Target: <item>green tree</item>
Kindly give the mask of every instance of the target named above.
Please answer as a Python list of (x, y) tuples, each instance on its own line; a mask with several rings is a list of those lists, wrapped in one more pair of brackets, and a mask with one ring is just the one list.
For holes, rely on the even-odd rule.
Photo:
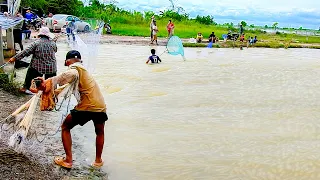
[(40, 14), (40, 12), (43, 13), (48, 14), (46, 13), (50, 12), (54, 14), (60, 13), (63, 14), (70, 14), (74, 15), (79, 7), (83, 7), (83, 2), (79, 0), (24, 0), (22, 1), (21, 2), (21, 7), (29, 7), (33, 9), (35, 9), (39, 11), (38, 13)]
[(252, 24), (248, 27), (253, 28), (256, 26), (253, 24)]
[(248, 26), (246, 25), (248, 24), (244, 21), (240, 21), (242, 22), (240, 24), (244, 27)]
[(200, 16), (198, 15), (195, 20), (200, 23), (203, 24), (208, 25), (215, 24), (213, 16), (208, 16), (210, 15), (206, 16)]
[(24, 0), (22, 1), (21, 2), (20, 7), (22, 8), (26, 8), (30, 7), (30, 8), (38, 10), (40, 12), (37, 12), (37, 13), (41, 12), (39, 13), (47, 13), (48, 9), (47, 11), (47, 6), (48, 2), (45, 0)]
[(263, 26), (267, 29), (268, 27), (268, 25)]
[(279, 23), (277, 22), (276, 22), (271, 26), (276, 30), (277, 28)]

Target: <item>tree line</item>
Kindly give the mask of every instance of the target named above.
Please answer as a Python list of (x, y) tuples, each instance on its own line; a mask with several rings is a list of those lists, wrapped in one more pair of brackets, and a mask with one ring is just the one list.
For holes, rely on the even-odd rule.
[[(186, 13), (182, 7), (175, 7), (172, 0), (169, 1), (172, 3), (172, 9), (168, 10), (160, 11), (158, 15), (151, 11), (148, 11), (143, 13), (136, 11), (131, 11), (125, 10), (116, 6), (118, 2), (114, 0), (111, 0), (107, 3), (102, 3), (98, 0), (86, 0), (86, 7), (83, 2), (84, 1), (78, 0), (23, 0), (20, 7), (25, 8), (30, 7), (31, 9), (35, 9), (38, 15), (53, 13), (54, 14), (68, 14), (77, 16), (81, 18), (92, 18), (104, 20), (106, 22), (111, 21), (119, 23), (130, 24), (144, 24), (150, 21), (151, 16), (155, 15), (157, 19), (172, 19), (176, 21), (186, 21), (190, 23), (194, 22), (205, 25), (218, 25), (215, 21), (213, 16), (199, 16), (199, 15), (194, 18), (192, 18)], [(253, 28), (256, 26), (253, 24), (249, 25), (244, 21), (239, 22), (244, 27), (248, 27)], [(224, 23), (231, 31), (234, 27), (234, 23)], [(275, 23), (271, 26), (276, 29), (278, 27), (278, 23)], [(268, 28), (267, 24), (265, 27)]]

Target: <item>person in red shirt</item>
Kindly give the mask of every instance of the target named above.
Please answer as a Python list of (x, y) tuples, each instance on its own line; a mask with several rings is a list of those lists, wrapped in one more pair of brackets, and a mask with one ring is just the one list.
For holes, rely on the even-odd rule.
[(168, 37), (169, 39), (172, 35), (173, 36), (174, 29), (174, 25), (170, 19), (169, 22), (167, 26), (168, 33)]
[(240, 41), (243, 42), (244, 42), (245, 36), (245, 34), (242, 34), (240, 38)]

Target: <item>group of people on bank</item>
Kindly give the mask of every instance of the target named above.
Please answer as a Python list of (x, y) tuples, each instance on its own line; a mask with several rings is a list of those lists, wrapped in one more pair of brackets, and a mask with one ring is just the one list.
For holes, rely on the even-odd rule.
[[(154, 16), (152, 16), (150, 24), (150, 31), (151, 43), (152, 45), (155, 41), (158, 46), (157, 36), (158, 31), (159, 33), (159, 29), (158, 29), (156, 20)], [(169, 20), (169, 21), (166, 28), (167, 28), (168, 36), (169, 39), (174, 33), (174, 29), (175, 27), (172, 21), (173, 20)]]

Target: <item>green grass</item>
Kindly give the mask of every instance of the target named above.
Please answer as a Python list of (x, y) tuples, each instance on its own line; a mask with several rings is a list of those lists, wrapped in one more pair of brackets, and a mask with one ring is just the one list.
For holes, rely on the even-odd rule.
[[(227, 34), (228, 30), (227, 27), (222, 26), (204, 25), (198, 23), (184, 22), (176, 22), (175, 25), (175, 34), (181, 38), (196, 38), (197, 33), (200, 32), (203, 34), (205, 41), (209, 36), (213, 30), (218, 38), (221, 39), (223, 34)], [(271, 34), (265, 33), (260, 30), (253, 31), (245, 31), (245, 36), (246, 40), (249, 36), (257, 36), (259, 40), (276, 42), (283, 43), (295, 42), (302, 43), (308, 43), (306, 44), (315, 43), (320, 43), (320, 36), (308, 36), (310, 37), (300, 35), (292, 34)], [(111, 23), (112, 29), (113, 34), (118, 35), (137, 36), (150, 37), (149, 22), (143, 22), (145, 23), (133, 24)], [(166, 21), (161, 21), (156, 23), (159, 29), (158, 37), (167, 37)]]

